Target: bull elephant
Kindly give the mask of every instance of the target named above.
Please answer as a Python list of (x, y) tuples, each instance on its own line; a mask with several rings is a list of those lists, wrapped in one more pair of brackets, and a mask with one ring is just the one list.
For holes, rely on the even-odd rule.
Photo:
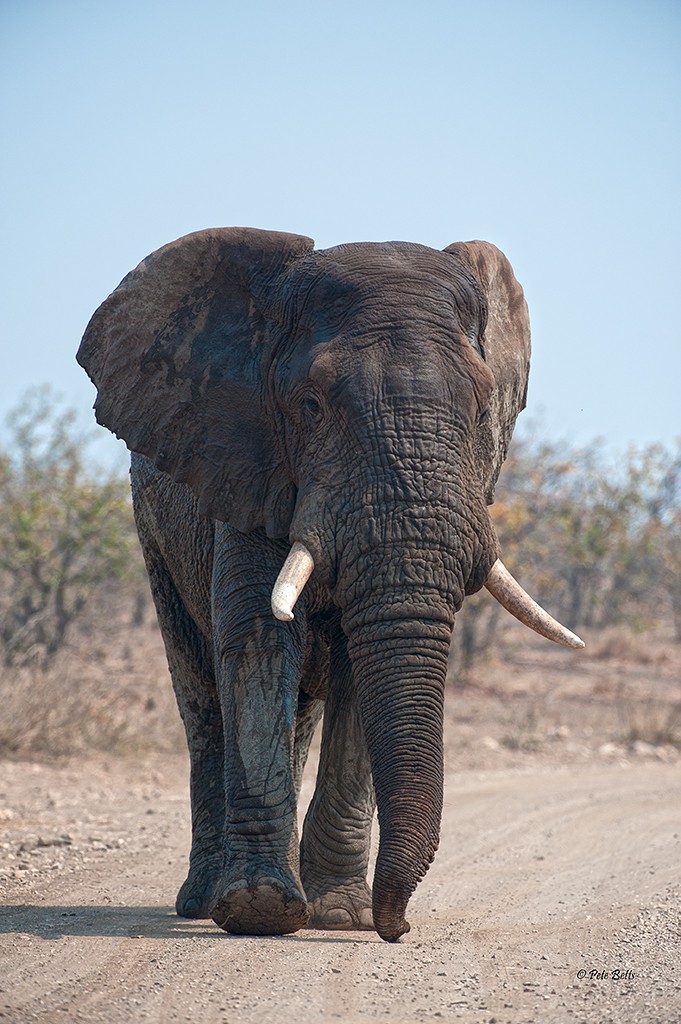
[[(91, 318), (77, 356), (98, 389), (95, 415), (133, 451), (131, 474), (135, 515), (190, 754), (192, 833), (189, 873), (176, 898), (179, 915), (209, 918), (233, 934), (284, 934), (306, 927), (372, 928), (391, 942), (409, 930), (404, 911), (438, 846), (443, 784), (443, 703), (446, 668), (455, 612), (483, 584), (518, 618), (560, 643), (583, 647), (581, 641), (535, 605), (502, 566), (488, 509), (516, 419), (525, 402), (530, 350), (529, 320), (523, 293), (504, 254), (486, 242), (455, 243), (443, 251), (408, 243), (352, 244), (316, 251), (307, 236), (230, 227), (193, 233), (159, 249), (130, 273)], [(317, 787), (298, 841), (295, 804), (309, 743), (323, 706), (324, 718)], [(373, 804), (377, 802), (380, 843), (371, 893), (366, 879)]]

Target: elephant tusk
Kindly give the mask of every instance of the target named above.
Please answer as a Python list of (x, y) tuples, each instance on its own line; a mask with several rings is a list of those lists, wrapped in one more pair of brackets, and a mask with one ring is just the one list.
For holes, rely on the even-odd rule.
[(271, 601), (272, 612), (279, 621), (289, 622), (294, 619), (293, 608), (314, 569), (314, 561), (306, 547), (301, 542), (295, 542), (292, 547), (273, 587)]
[(555, 642), (571, 648), (580, 649), (585, 647), (584, 642), (575, 634), (555, 620), (528, 595), (510, 573), (501, 560), (497, 559), (485, 581), (484, 585), (498, 602), (521, 622), (541, 635)]

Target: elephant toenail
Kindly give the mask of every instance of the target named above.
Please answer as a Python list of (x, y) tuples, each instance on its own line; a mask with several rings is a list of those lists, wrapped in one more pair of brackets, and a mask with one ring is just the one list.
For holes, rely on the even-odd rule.
[(369, 908), (365, 908), (360, 911), (359, 919), (361, 928), (370, 930), (374, 928), (372, 910)]
[(323, 919), (324, 925), (334, 928), (343, 927), (349, 927), (353, 924), (351, 914), (343, 908), (335, 908), (325, 912)]

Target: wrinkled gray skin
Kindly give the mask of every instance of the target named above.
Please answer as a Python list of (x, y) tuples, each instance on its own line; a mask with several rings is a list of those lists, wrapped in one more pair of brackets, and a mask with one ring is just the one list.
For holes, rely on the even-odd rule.
[[(135, 514), (190, 753), (193, 838), (189, 874), (177, 897), (177, 912), (188, 917), (211, 917), (222, 928), (235, 933), (281, 934), (310, 925), (327, 928), (375, 927), (384, 939), (395, 940), (408, 929), (404, 909), (438, 848), (443, 778), (442, 746), (444, 681), (454, 618), (466, 595), (479, 590), (498, 553), (487, 510), (517, 415), (524, 403), (529, 362), (529, 324), (523, 294), (503, 253), (485, 242), (458, 243), (442, 252), (408, 243), (354, 244), (317, 252), (307, 237), (245, 229), (219, 229), (186, 236), (154, 253), (130, 274), (94, 314), (77, 356), (98, 388), (97, 417), (131, 448)], [(312, 552), (316, 568), (289, 624), (274, 620), (269, 595), (292, 542), (299, 540)], [(296, 823), (296, 797), (311, 735), (325, 707), (319, 779), (299, 844)], [(366, 878), (375, 790), (381, 839), (371, 898)]]

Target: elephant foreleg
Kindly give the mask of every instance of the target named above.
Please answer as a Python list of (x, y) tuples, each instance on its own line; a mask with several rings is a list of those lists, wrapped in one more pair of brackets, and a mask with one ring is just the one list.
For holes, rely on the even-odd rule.
[(214, 922), (227, 931), (244, 934), (280, 934), (298, 931), (307, 921), (308, 911), (300, 880), (295, 787), (293, 775), (293, 748), (298, 695), (305, 649), (306, 625), (302, 610), (291, 625), (278, 622), (270, 612), (270, 593), (279, 550), (262, 535), (241, 535), (226, 526), (216, 529), (213, 582), (213, 625), (216, 669), (225, 738), (225, 865), (210, 908)]
[(375, 803), (368, 751), (355, 697), (352, 676), (344, 641), (339, 638), (332, 645), (330, 681), (325, 705), (320, 760), (315, 793), (306, 816), (301, 847), (301, 872), (310, 912), (310, 927), (324, 929), (373, 929), (371, 892), (367, 882), (371, 827)]

